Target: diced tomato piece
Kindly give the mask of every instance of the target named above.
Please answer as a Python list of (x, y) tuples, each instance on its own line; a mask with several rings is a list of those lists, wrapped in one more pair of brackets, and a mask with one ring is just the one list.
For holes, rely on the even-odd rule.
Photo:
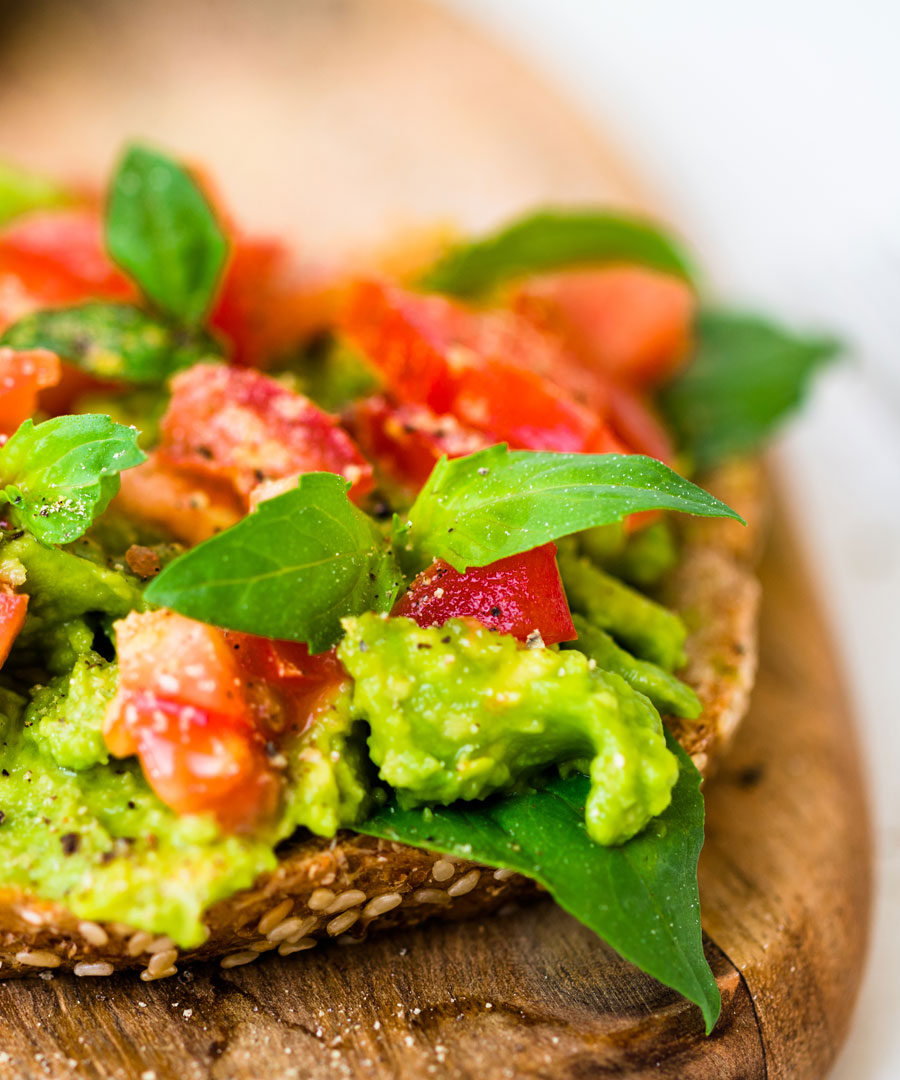
[(353, 287), (342, 321), (344, 329), (384, 376), (392, 393), (403, 402), (426, 406), (438, 414), (451, 413), (468, 426), (517, 448), (582, 451), (598, 438), (603, 422), (595, 399), (589, 409), (549, 378), (554, 369), (574, 366), (563, 350), (507, 313), (501, 317), (473, 312), (443, 297), (418, 295), (377, 281), (361, 281)]
[[(302, 643), (269, 639), (229, 631), (225, 633), (226, 640), (234, 651), (238, 664), (250, 680), (261, 681), (271, 693), (276, 694), (281, 711), (279, 730), (299, 733), (311, 725), (319, 711), (346, 682), (347, 675), (334, 649), (311, 656), (306, 645)], [(271, 717), (268, 722), (270, 729), (272, 725)]]
[(28, 603), (28, 596), (14, 592), (10, 586), (5, 584), (0, 584), (0, 668), (4, 664), (14, 643), (16, 638), (23, 628), (26, 616)]
[(635, 453), (644, 454), (668, 463), (674, 461), (674, 445), (662, 421), (657, 415), (653, 406), (645, 394), (622, 386), (611, 385), (609, 389), (609, 425), (616, 436)]
[(265, 368), (334, 323), (346, 285), (339, 273), (324, 266), (296, 265), (285, 247), (277, 241), (236, 236), (217, 303), (211, 316), (211, 326), (225, 335), (232, 347), (231, 359), (237, 364)]
[(306, 729), (346, 685), (346, 675), (334, 651), (311, 657), (304, 645), (266, 639), (220, 630), (166, 610), (132, 614), (116, 625), (119, 678), (117, 693), (107, 709), (103, 731), (110, 752), (117, 756), (138, 755), (147, 779), (160, 798), (179, 813), (211, 812), (225, 829), (236, 830), (250, 827), (275, 812), (281, 785), (276, 768), (278, 741)]
[(19, 351), (8, 348), (0, 348), (0, 436), (10, 436), (26, 418), (31, 417), (37, 408), (39, 392), (45, 388), (54, 386), (60, 379), (61, 365), (56, 355), (46, 350)]
[(105, 252), (102, 221), (98, 212), (86, 209), (35, 213), (18, 219), (0, 233), (0, 329), (38, 308), (72, 305), (90, 299), (131, 300), (137, 299), (137, 290), (125, 275), (114, 265)]
[(438, 460), (445, 455), (451, 458), (467, 455), (487, 446), (491, 441), (482, 433), (466, 427), (450, 414), (438, 416), (425, 406), (404, 403), (396, 404), (383, 395), (376, 395), (359, 401), (350, 411), (347, 423), (363, 451), (392, 484), (403, 489), (412, 497), (424, 484)]
[(637, 266), (621, 266), (598, 269), (577, 269), (531, 278), (520, 287), (514, 299), (514, 307), (540, 327), (562, 336), (586, 366), (623, 381), (646, 386), (664, 381), (676, 373), (688, 355), (696, 298), (689, 285), (678, 277)]
[(556, 545), (549, 543), (523, 553), (505, 558), (483, 567), (471, 567), (462, 575), (440, 558), (415, 578), (408, 591), (395, 606), (393, 614), (409, 617), (421, 626), (441, 625), (451, 617), (471, 617), (497, 632), (511, 634), (523, 641), (537, 630), (546, 645), (575, 639), (577, 635), (572, 620), (556, 561)]
[(604, 424), (587, 408), (577, 403), (561, 389), (536, 373), (497, 358), (485, 364), (459, 365), (457, 372), (457, 392), (453, 410), (461, 421), (485, 432), (496, 442), (507, 442), (511, 448), (568, 452), (586, 452), (603, 436)]
[(128, 516), (165, 530), (177, 540), (190, 545), (199, 543), (236, 523), (243, 516), (245, 507), (228, 484), (208, 477), (197, 476), (169, 465), (154, 451), (143, 464), (120, 473), (121, 487), (113, 505)]
[(351, 484), (351, 497), (359, 499), (373, 487), (372, 468), (334, 417), (323, 412), (308, 399), (255, 370), (235, 368), (220, 364), (199, 364), (178, 375), (172, 382), (172, 399), (161, 424), (161, 456), (172, 465), (228, 483), (247, 506), (253, 489), (263, 482), (295, 477), (304, 472), (327, 471), (344, 476)]
[(148, 781), (164, 802), (180, 813), (211, 812), (226, 829), (248, 828), (274, 811), (280, 784), (265, 749), (270, 733), (266, 721), (265, 687), (250, 686), (223, 632), (169, 611), (133, 613), (117, 624), (118, 690), (105, 715), (104, 733), (110, 752), (119, 757), (137, 753)]
[(277, 806), (280, 784), (268, 761), (264, 742), (211, 713), (144, 693), (121, 695), (124, 727), (132, 736), (129, 753), (137, 753), (148, 782), (163, 802), (181, 814), (212, 812), (222, 828), (231, 831), (241, 831), (270, 816)]
[(247, 697), (239, 664), (222, 631), (167, 610), (133, 614), (116, 624), (117, 653), (119, 666), (119, 688), (131, 692), (149, 693), (157, 697), (212, 713), (238, 726), (251, 727)]

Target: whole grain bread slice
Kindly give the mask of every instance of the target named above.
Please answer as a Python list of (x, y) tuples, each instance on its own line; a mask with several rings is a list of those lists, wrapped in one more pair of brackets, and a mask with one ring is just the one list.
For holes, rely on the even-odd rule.
[[(37, 973), (50, 968), (73, 970), (78, 976), (104, 976), (123, 968), (139, 968), (142, 980), (172, 976), (184, 962), (216, 959), (226, 968), (251, 962), (270, 950), (285, 955), (302, 952), (329, 938), (345, 944), (362, 939), (371, 930), (414, 925), (435, 917), (458, 919), (489, 913), (537, 887), (520, 875), (345, 831), (331, 840), (308, 836), (284, 845), (277, 870), (260, 878), (252, 887), (216, 904), (207, 914), (208, 938), (200, 948), (179, 951), (170, 940), (122, 925), (84, 922), (58, 903), (39, 900), (14, 889), (0, 889), (0, 979)], [(683, 613), (689, 627), (688, 663), (682, 677), (695, 688), (704, 705), (703, 715), (695, 721), (667, 717), (669, 726), (704, 774), (709, 773), (728, 745), (747, 708), (756, 670), (756, 634), (759, 587), (753, 569), (761, 547), (765, 520), (764, 478), (758, 462), (733, 463), (704, 479), (706, 485), (752, 523), (746, 530), (732, 522), (692, 520), (683, 526), (683, 558), (663, 589), (664, 600)]]

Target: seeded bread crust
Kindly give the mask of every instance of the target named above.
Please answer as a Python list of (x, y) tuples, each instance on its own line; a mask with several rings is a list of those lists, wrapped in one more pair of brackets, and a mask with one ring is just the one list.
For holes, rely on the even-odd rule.
[[(13, 889), (0, 889), (0, 978), (34, 975), (49, 969), (71, 970), (81, 977), (106, 976), (118, 969), (137, 968), (145, 981), (168, 977), (186, 962), (217, 959), (224, 969), (245, 964), (272, 950), (285, 957), (311, 948), (324, 939), (348, 945), (363, 940), (370, 930), (412, 926), (434, 917), (461, 919), (487, 914), (520, 897), (534, 893), (537, 887), (523, 876), (344, 831), (331, 840), (311, 837), (283, 846), (279, 867), (250, 888), (215, 905), (208, 913), (209, 938), (201, 948), (179, 951), (170, 940), (122, 925), (80, 921), (62, 905), (38, 900)], [(667, 722), (702, 772), (708, 774), (729, 743), (747, 707), (756, 671), (756, 634), (759, 588), (753, 568), (763, 543), (766, 504), (762, 471), (756, 461), (730, 465), (705, 478), (705, 484), (752, 523), (747, 529), (725, 521), (692, 521), (684, 526), (684, 555), (662, 592), (667, 603), (681, 611), (691, 631), (687, 647), (689, 659), (682, 677), (695, 688), (705, 707), (698, 721), (667, 717)]]

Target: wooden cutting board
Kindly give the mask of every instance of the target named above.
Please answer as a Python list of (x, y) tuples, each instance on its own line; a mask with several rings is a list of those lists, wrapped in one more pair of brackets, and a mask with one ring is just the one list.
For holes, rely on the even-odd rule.
[[(760, 672), (751, 710), (726, 765), (707, 787), (708, 837), (701, 863), (701, 889), (708, 954), (724, 997), (723, 1016), (711, 1039), (704, 1038), (698, 1010), (636, 971), (547, 900), (480, 923), (436, 926), (282, 960), (272, 956), (228, 972), (206, 966), (151, 985), (129, 977), (92, 981), (60, 976), (0, 984), (0, 1080), (86, 1078), (131, 1080), (371, 1077), (545, 1078), (816, 1078), (824, 1075), (845, 1035), (865, 955), (870, 870), (868, 821), (853, 729), (828, 636), (789, 529), (779, 517), (762, 571), (764, 591)], [(439, 217), (476, 229), (538, 202), (597, 201), (646, 206), (648, 201), (587, 124), (519, 62), (438, 10), (412, 0), (181, 0), (139, 5), (129, 0), (84, 0), (0, 8), (0, 154), (90, 179), (102, 178), (121, 140), (137, 135), (157, 140), (207, 163), (243, 222), (292, 236), (313, 253), (335, 253)]]

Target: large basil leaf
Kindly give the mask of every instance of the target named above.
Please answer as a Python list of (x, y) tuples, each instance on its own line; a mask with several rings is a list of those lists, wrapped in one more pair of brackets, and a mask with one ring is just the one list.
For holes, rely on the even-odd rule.
[(398, 530), (398, 541), (416, 553), (443, 558), (458, 570), (484, 565), (593, 526), (609, 524), (641, 510), (666, 509), (704, 516), (740, 518), (733, 510), (655, 459), (638, 455), (598, 455), (508, 450), (500, 444), (461, 458), (440, 460)]
[(261, 636), (306, 642), (315, 653), (329, 647), (341, 636), (340, 618), (370, 610), (390, 611), (402, 579), (377, 524), (348, 500), (346, 480), (328, 472), (301, 475), (298, 487), (259, 505), (248, 517), (175, 559), (152, 581), (145, 594), (148, 602), (168, 607), (200, 621)]
[(698, 320), (696, 353), (686, 370), (661, 393), (660, 404), (686, 450), (700, 469), (712, 466), (724, 459), (758, 450), (779, 422), (802, 402), (814, 373), (839, 353), (838, 342), (825, 338), (803, 338), (758, 317), (724, 311), (703, 310)]
[(103, 302), (92, 302), (74, 307), (38, 311), (25, 316), (6, 330), (0, 339), (0, 344), (19, 349), (45, 348), (101, 379), (122, 380), (137, 384), (160, 384), (175, 371), (205, 359), (218, 358), (220, 351), (215, 343), (207, 334), (171, 326), (134, 306)]
[(106, 221), (107, 246), (114, 260), (134, 278), (148, 298), (169, 315), (189, 325), (201, 322), (212, 304), (227, 255), (227, 239), (205, 195), (190, 173), (169, 157), (143, 146), (132, 146), (126, 152), (112, 183)]
[(562, 907), (600, 936), (623, 957), (700, 1006), (708, 1033), (716, 1023), (721, 1005), (718, 987), (703, 954), (696, 867), (704, 836), (704, 808), (699, 773), (673, 737), (667, 736), (669, 746), (679, 759), (680, 773), (670, 806), (640, 834), (619, 847), (601, 847), (588, 837), (583, 819), (590, 782), (582, 773), (553, 781), (536, 793), (403, 811), (394, 800), (355, 830), (360, 832), (520, 872), (544, 885)]
[(692, 276), (691, 266), (675, 242), (660, 229), (649, 221), (619, 213), (575, 209), (543, 211), (524, 217), (489, 235), (454, 248), (425, 274), (420, 284), (426, 289), (471, 299), (485, 293), (508, 279), (558, 268), (616, 262), (636, 263), (687, 278)]

